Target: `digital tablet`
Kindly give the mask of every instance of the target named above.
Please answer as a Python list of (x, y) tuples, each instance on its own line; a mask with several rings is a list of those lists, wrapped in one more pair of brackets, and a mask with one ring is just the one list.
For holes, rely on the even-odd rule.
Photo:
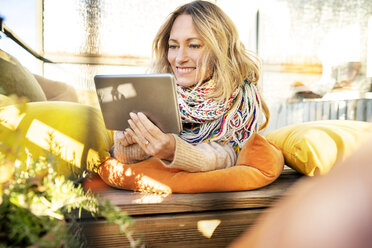
[(128, 121), (130, 118), (129, 113), (132, 112), (136, 113), (141, 112), (145, 114), (149, 119), (165, 133), (174, 133), (178, 134), (182, 131), (182, 127), (177, 98), (175, 77), (171, 74), (128, 74), (124, 75), (97, 75), (93, 78), (100, 106), (104, 120), (107, 129), (114, 130), (124, 130), (129, 127)]

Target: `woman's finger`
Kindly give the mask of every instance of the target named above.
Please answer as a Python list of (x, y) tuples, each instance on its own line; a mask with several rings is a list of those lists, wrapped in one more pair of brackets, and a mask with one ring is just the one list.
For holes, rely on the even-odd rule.
[(123, 131), (115, 131), (114, 136), (115, 134), (116, 139), (118, 139), (121, 145), (126, 146), (128, 146), (127, 141), (125, 137), (125, 135)]
[(125, 146), (129, 146), (130, 145), (127, 138), (127, 135), (125, 131), (123, 131), (123, 138), (120, 140), (122, 145)]
[(132, 144), (136, 143), (136, 142), (132, 136), (130, 132), (130, 130), (128, 127), (125, 131), (126, 135), (126, 138), (129, 143)]
[(136, 123), (141, 133), (145, 138), (147, 140), (151, 143), (157, 144), (163, 140), (165, 137), (166, 139), (166, 134), (162, 132), (159, 128), (148, 119), (147, 116), (140, 112), (138, 114), (134, 114), (132, 115), (134, 119), (133, 119)]
[(146, 115), (141, 112), (140, 111), (137, 115), (139, 119), (143, 125), (146, 129), (147, 133), (148, 131), (150, 135), (154, 137), (159, 137), (160, 135), (164, 135), (164, 133), (155, 125), (148, 119)]
[(128, 122), (132, 130), (131, 134), (132, 136), (136, 141), (143, 149), (147, 146), (149, 145), (149, 141), (142, 133), (142, 132), (138, 126), (138, 122), (133, 121), (135, 120), (129, 119)]
[[(139, 137), (133, 130), (129, 129), (128, 128), (127, 133), (131, 135), (131, 139), (133, 139), (134, 143), (136, 143), (147, 153), (145, 154), (150, 154), (149, 147), (149, 142), (145, 142), (148, 140), (146, 140), (142, 137)], [(134, 122), (132, 121), (131, 121), (132, 123)]]
[(126, 130), (125, 132), (125, 136), (126, 142), (129, 144), (127, 145), (131, 145), (135, 143), (137, 142), (133, 141), (132, 137)]
[[(152, 128), (152, 126), (156, 127), (156, 126), (148, 120), (146, 116), (142, 114), (143, 115), (141, 119), (137, 114), (131, 113), (130, 113), (130, 115), (136, 127), (136, 130), (133, 129), (133, 131), (135, 131), (137, 135), (137, 136), (141, 137), (142, 135), (144, 143), (153, 142), (155, 141), (155, 139), (153, 135), (148, 131), (148, 128)], [(150, 125), (149, 126), (147, 122), (147, 126), (144, 125), (143, 120), (146, 120), (150, 122), (152, 124)], [(146, 142), (147, 141), (149, 142)]]

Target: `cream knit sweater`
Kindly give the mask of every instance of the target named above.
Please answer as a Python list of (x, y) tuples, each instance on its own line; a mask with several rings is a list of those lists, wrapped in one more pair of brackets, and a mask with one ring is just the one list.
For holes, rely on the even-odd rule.
[[(237, 156), (233, 148), (228, 144), (223, 145), (213, 142), (204, 143), (193, 145), (186, 142), (176, 135), (174, 135), (176, 143), (176, 147), (173, 161), (159, 160), (167, 167), (180, 169), (191, 172), (209, 171), (226, 168), (234, 166), (237, 158)], [(115, 132), (114, 137), (113, 156), (119, 161), (123, 163), (136, 163), (149, 157), (140, 147), (137, 143), (126, 147), (120, 144), (120, 136), (118, 132)]]

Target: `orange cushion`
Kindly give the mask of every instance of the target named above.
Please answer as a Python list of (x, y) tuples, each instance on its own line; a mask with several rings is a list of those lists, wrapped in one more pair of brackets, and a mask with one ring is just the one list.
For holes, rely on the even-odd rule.
[(258, 134), (254, 134), (249, 140), (243, 148), (237, 160), (236, 166), (224, 169), (206, 172), (193, 173), (164, 167), (158, 159), (153, 158), (134, 164), (123, 164), (112, 158), (105, 161), (98, 169), (98, 173), (104, 182), (109, 185), (118, 188), (139, 191), (162, 193), (186, 193), (209, 192), (236, 191), (256, 189), (272, 183), (280, 174), (283, 168), (284, 160), (282, 153), (272, 145), (263, 137)]

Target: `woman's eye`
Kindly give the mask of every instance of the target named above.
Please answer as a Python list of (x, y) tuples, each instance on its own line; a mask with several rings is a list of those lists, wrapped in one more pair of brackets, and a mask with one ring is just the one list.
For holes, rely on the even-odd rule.
[(201, 46), (202, 45), (194, 44), (190, 44), (190, 47), (193, 48), (200, 48)]
[(173, 49), (177, 47), (176, 45), (168, 45), (169, 50), (170, 49)]

